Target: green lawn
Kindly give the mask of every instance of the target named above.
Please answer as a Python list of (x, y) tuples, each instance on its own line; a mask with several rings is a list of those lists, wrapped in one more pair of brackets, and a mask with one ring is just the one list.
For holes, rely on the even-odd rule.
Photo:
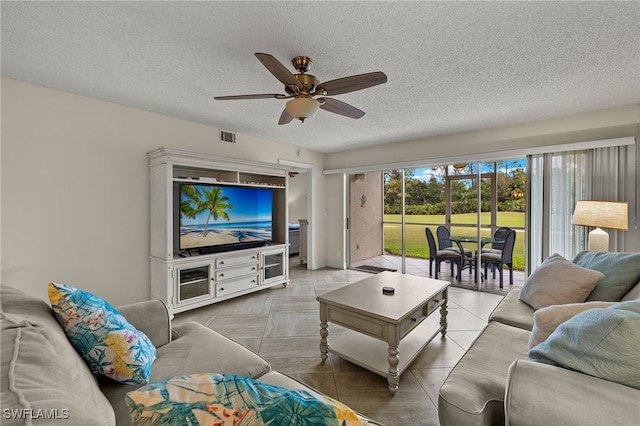
[[(425, 224), (428, 223), (435, 237), (438, 224), (444, 224), (444, 215), (407, 215), (406, 220), (406, 253), (408, 257), (424, 258), (428, 260), (429, 252), (425, 232)], [(402, 255), (401, 238), (401, 224), (385, 223), (384, 228), (385, 250), (394, 255)], [(524, 228), (525, 214), (516, 212), (498, 212), (498, 226), (508, 226), (518, 228)], [(515, 269), (524, 271), (524, 230), (517, 230), (513, 260)], [(476, 213), (452, 215), (452, 223), (476, 225)], [(475, 236), (477, 232), (475, 226), (470, 227), (462, 226), (452, 226), (451, 234), (455, 236)], [(385, 222), (400, 222), (401, 215), (384, 215)], [(490, 213), (481, 213), (482, 223), (490, 223)], [(482, 236), (490, 237), (490, 229), (482, 229)], [(472, 244), (467, 246), (472, 249)]]

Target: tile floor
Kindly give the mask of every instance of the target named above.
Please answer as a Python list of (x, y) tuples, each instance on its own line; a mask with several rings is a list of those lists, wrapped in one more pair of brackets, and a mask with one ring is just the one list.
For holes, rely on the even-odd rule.
[[(451, 369), (484, 327), (489, 314), (503, 296), (458, 288), (450, 288), (447, 338), (436, 336), (400, 377), (400, 390), (392, 397), (388, 391), (386, 379), (331, 354), (326, 362), (322, 362), (319, 351), (319, 311), (316, 296), (370, 276), (369, 273), (351, 270), (326, 269), (310, 271), (292, 259), (290, 273), (291, 283), (286, 287), (277, 287), (175, 315), (174, 322), (194, 320), (242, 344), (271, 363), (273, 369), (289, 375), (332, 397), (341, 401), (361, 413), (388, 426), (438, 425), (437, 404), (438, 390)], [(329, 323), (330, 336), (340, 333), (340, 328)]]

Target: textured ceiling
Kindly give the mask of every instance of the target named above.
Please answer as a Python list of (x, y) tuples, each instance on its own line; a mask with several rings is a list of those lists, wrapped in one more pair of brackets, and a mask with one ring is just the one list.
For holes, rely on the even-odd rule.
[[(1, 63), (3, 76), (246, 134), (327, 152), (549, 118), (640, 102), (640, 2), (188, 2), (1, 2)], [(378, 70), (388, 74), (387, 84), (335, 97), (367, 112), (357, 121), (321, 110), (315, 118), (282, 126), (276, 124), (286, 101), (273, 99), (233, 101), (214, 101), (213, 96), (261, 93), (283, 93), (283, 86), (260, 64), (253, 52), (269, 52), (289, 68), (291, 57), (308, 55), (315, 61), (311, 72), (321, 81)]]

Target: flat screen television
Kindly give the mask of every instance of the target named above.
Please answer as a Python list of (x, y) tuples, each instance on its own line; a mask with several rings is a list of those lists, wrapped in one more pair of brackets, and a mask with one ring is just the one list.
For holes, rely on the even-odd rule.
[(213, 184), (188, 184), (180, 183), (179, 188), (179, 250), (197, 249), (202, 254), (238, 249), (262, 246), (272, 241), (273, 202), (271, 189)]

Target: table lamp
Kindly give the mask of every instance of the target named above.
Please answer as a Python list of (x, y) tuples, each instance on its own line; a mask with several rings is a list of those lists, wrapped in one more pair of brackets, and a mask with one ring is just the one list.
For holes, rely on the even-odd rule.
[(572, 219), (572, 224), (577, 225), (596, 227), (589, 233), (588, 240), (588, 249), (592, 251), (609, 251), (609, 237), (608, 233), (600, 228), (605, 228), (621, 230), (628, 230), (628, 202), (583, 200), (577, 202)]

